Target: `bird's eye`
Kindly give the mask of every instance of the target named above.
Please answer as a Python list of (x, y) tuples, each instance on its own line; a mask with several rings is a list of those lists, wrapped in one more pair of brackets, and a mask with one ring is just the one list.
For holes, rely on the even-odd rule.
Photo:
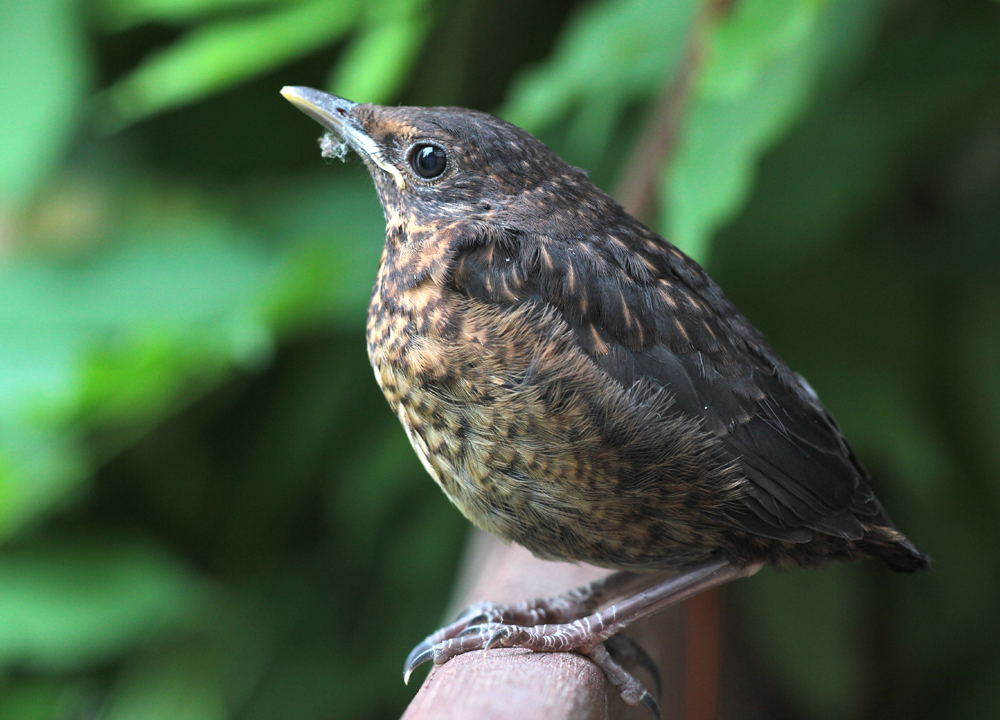
[(444, 172), (447, 162), (446, 153), (439, 147), (428, 144), (418, 144), (410, 151), (409, 162), (414, 172), (419, 176), (425, 179), (432, 179), (438, 177)]

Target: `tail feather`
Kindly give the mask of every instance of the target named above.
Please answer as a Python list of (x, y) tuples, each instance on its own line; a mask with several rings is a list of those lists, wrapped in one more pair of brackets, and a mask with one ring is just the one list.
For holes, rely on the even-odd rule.
[(866, 536), (858, 545), (895, 571), (911, 573), (918, 571), (928, 570), (930, 566), (930, 557), (921, 551), (901, 533), (893, 528), (868, 526)]

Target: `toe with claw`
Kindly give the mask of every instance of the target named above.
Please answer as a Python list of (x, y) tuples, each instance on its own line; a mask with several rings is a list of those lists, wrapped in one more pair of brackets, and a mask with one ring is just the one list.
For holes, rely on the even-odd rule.
[(663, 684), (659, 669), (655, 662), (643, 648), (621, 632), (605, 640), (605, 647), (613, 659), (629, 670), (638, 667), (645, 671), (652, 680), (655, 690), (655, 698), (662, 697)]
[(404, 684), (408, 684), (408, 680), (414, 669), (435, 657), (435, 647), (444, 642), (459, 636), (469, 627), (492, 622), (499, 622), (503, 617), (504, 610), (503, 606), (487, 603), (477, 603), (465, 609), (454, 622), (441, 628), (428, 636), (411, 650), (404, 664)]

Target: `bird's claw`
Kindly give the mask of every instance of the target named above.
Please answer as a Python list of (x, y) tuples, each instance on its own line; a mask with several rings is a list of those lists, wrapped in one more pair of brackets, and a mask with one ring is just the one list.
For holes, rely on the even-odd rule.
[[(485, 652), (506, 640), (511, 635), (509, 627), (492, 623), (469, 625), (455, 632), (455, 628), (460, 624), (456, 623), (429, 636), (411, 650), (404, 664), (404, 683), (408, 684), (409, 677), (415, 669), (431, 659), (437, 664), (442, 664), (456, 655), (481, 647)], [(478, 636), (479, 639), (467, 640), (473, 636)], [(442, 638), (446, 629), (448, 635)]]
[(485, 612), (481, 612), (466, 621), (468, 626), (474, 626), (484, 624), (491, 622), (496, 622), (498, 617), (502, 617), (502, 613), (498, 614), (495, 610), (491, 613)]
[(468, 636), (483, 632), (483, 627), (479, 625), (470, 625), (460, 632), (455, 636), (457, 638), (468, 637)]
[(484, 656), (491, 649), (496, 646), (501, 644), (506, 640), (510, 638), (512, 634), (511, 628), (507, 626), (501, 626), (490, 635), (483, 648)]
[(662, 720), (662, 715), (656, 700), (647, 690), (640, 699), (640, 703), (648, 709), (654, 720)]
[(416, 646), (409, 654), (404, 665), (404, 684), (408, 684), (408, 682), (413, 670), (434, 657), (434, 646), (428, 645), (426, 640)]
[(472, 624), (476, 624), (474, 621), (481, 617), (485, 617), (489, 612), (496, 609), (495, 604), (487, 602), (480, 602), (467, 607), (457, 616), (454, 624), (463, 623), (467, 625)]
[[(487, 602), (470, 605), (459, 614), (454, 622), (441, 628), (428, 636), (411, 650), (404, 664), (404, 683), (408, 683), (409, 678), (415, 668), (431, 659), (435, 659), (437, 651), (441, 650), (441, 645), (449, 640), (476, 632), (480, 627), (501, 622), (504, 616), (504, 607)], [(439, 662), (445, 662), (446, 657)]]

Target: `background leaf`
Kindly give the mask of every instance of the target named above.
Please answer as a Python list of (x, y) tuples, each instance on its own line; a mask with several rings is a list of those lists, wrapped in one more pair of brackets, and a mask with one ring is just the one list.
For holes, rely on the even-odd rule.
[(367, 102), (384, 103), (396, 94), (405, 78), (415, 56), (419, 51), (430, 25), (429, 18), (422, 15), (414, 18), (390, 19), (374, 24), (355, 37), (345, 51), (344, 57), (329, 84), (331, 92), (347, 98), (365, 98)]
[(69, 0), (41, 0), (32, 3), (6, 2), (0, 12), (0, 83), (7, 98), (0, 108), (0, 127), (4, 128), (4, 141), (0, 149), (0, 213), (5, 213), (7, 203), (22, 201), (36, 189), (64, 152), (79, 121), (84, 99), (91, 79), (91, 71), (75, 9), (77, 5)]
[(682, 124), (676, 155), (664, 171), (662, 193), (665, 233), (687, 253), (704, 262), (707, 258), (710, 235), (739, 208), (752, 188), (755, 166), (761, 153), (768, 149), (806, 108), (812, 91), (835, 56), (834, 66), (850, 61), (852, 54), (862, 52), (879, 5), (858, 0), (777, 0), (747, 0), (736, 4), (731, 14), (715, 27), (707, 50), (708, 56)]
[(537, 133), (576, 110), (571, 132), (573, 151), (588, 156), (592, 163), (600, 158), (618, 124), (627, 104), (654, 94), (669, 81), (679, 66), (695, 19), (698, 3), (692, 0), (665, 3), (652, 0), (606, 0), (584, 6), (570, 21), (549, 62), (527, 73), (515, 83), (502, 114), (512, 122)]
[(151, 22), (170, 23), (194, 22), (211, 18), (224, 13), (252, 11), (263, 7), (299, 4), (306, 0), (102, 0), (96, 4), (94, 13), (98, 21), (104, 29), (118, 31)]
[(128, 537), (96, 538), (85, 536), (47, 542), (38, 546), (6, 550), (0, 556), (0, 596), (4, 597), (0, 618), (0, 664), (24, 663), (33, 668), (66, 669), (103, 661), (149, 639), (189, 623), (197, 614), (203, 590), (186, 569), (162, 552)]
[(356, 15), (358, 4), (352, 0), (311, 0), (263, 15), (221, 21), (195, 29), (181, 41), (153, 55), (130, 75), (108, 90), (106, 99), (117, 123), (127, 124), (178, 105), (190, 102), (229, 87), (337, 39), (348, 31)]

